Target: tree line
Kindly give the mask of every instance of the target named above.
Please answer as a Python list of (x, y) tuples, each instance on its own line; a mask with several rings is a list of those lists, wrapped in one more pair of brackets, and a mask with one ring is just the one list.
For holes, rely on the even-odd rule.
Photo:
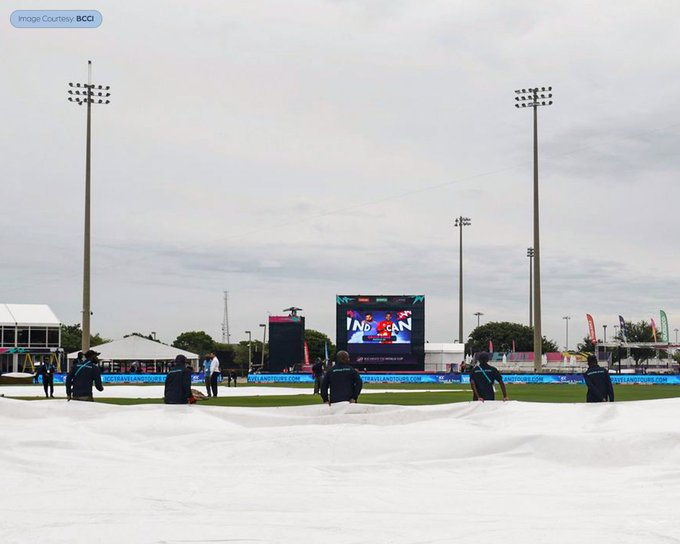
[[(249, 351), (247, 339), (234, 344), (219, 343), (204, 331), (187, 331), (178, 335), (171, 345), (176, 348), (195, 353), (202, 357), (207, 353), (215, 351), (224, 354), (230, 363), (242, 368), (248, 368), (249, 364), (248, 357)], [(318, 358), (324, 358), (327, 344), (330, 359), (334, 358), (336, 349), (334, 344), (326, 334), (312, 329), (305, 329), (305, 338), (309, 351), (311, 362)], [(80, 351), (82, 343), (82, 330), (80, 324), (62, 326), (61, 340), (62, 348), (68, 353)], [(250, 348), (252, 356), (252, 361), (259, 362), (262, 357), (263, 345), (262, 340), (253, 339)], [(90, 346), (94, 347), (111, 341), (98, 333), (90, 336)], [(138, 336), (154, 341), (161, 342), (150, 335), (146, 335), (138, 332), (134, 332), (124, 336)], [(264, 344), (264, 350), (265, 360), (268, 356), (268, 344)]]

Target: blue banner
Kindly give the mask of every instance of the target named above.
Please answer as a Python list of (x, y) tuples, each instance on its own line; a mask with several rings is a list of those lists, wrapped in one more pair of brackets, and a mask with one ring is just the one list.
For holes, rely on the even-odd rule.
[[(465, 374), (455, 373), (451, 374), (361, 374), (362, 380), (366, 383), (447, 383), (469, 384), (469, 375)], [(584, 384), (583, 374), (503, 374), (504, 383), (533, 384)], [(680, 385), (680, 375), (668, 375), (610, 374), (611, 379), (614, 384), (651, 384)], [(253, 374), (248, 376), (248, 383), (313, 383), (312, 375), (302, 374)]]
[(248, 383), (314, 383), (314, 380), (311, 374), (249, 374), (247, 380)]
[[(456, 373), (449, 374), (360, 374), (364, 383), (440, 383), (469, 384), (469, 375)], [(584, 384), (583, 374), (503, 374), (504, 383), (551, 384)], [(614, 384), (645, 384), (680, 385), (680, 375), (628, 374), (610, 374), (611, 379)], [(148, 383), (161, 384), (165, 382), (166, 374), (102, 374), (102, 383), (107, 384), (137, 384)], [(247, 383), (313, 383), (313, 378), (311, 374), (250, 374), (247, 379)], [(204, 373), (193, 373), (192, 378), (192, 384), (204, 384)], [(54, 374), (54, 384), (64, 384), (66, 374)], [(38, 383), (42, 383), (41, 375)]]

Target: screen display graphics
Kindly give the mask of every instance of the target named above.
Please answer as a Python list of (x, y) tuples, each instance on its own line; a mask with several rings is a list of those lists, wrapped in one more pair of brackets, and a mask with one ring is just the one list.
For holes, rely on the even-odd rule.
[(337, 350), (346, 350), (350, 355), (351, 362), (361, 369), (372, 370), (422, 370), (424, 362), (424, 295), (385, 296), (365, 295), (344, 296), (337, 296)]
[(371, 345), (380, 344), (385, 346), (401, 344), (410, 346), (411, 342), (412, 320), (412, 311), (404, 309), (398, 310), (365, 310), (353, 309), (347, 311), (347, 344), (358, 344)]

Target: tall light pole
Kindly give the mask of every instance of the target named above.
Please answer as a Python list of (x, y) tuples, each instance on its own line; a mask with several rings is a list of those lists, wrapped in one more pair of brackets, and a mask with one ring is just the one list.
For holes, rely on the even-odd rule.
[(91, 191), (91, 104), (109, 104), (109, 86), (95, 85), (91, 81), (92, 62), (88, 60), (88, 83), (69, 83), (70, 88), (68, 100), (79, 105), (87, 104), (86, 131), (85, 195), (84, 236), (83, 279), (82, 337), (81, 350), (85, 353), (90, 347), (90, 319), (91, 315), (90, 300), (90, 213)]
[(267, 325), (265, 324), (259, 324), (259, 326), (263, 328), (263, 339), (262, 348), (261, 365), (261, 369), (264, 369), (265, 349), (266, 337), (266, 333)]
[(564, 316), (563, 319), (565, 320), (566, 324), (566, 349), (568, 352), (569, 348), (569, 320), (572, 318), (569, 316)]
[(481, 316), (485, 315), (481, 312), (476, 312), (472, 315), (475, 315), (477, 318), (477, 329), (480, 325), (480, 316)]
[(529, 259), (529, 270), (530, 274), (529, 289), (529, 328), (533, 327), (533, 269), (534, 249), (530, 247), (527, 250), (527, 256)]
[(606, 345), (607, 339), (607, 325), (605, 324), (603, 325), (604, 335), (604, 342)]
[(540, 266), (539, 208), (538, 161), (538, 120), (537, 111), (539, 106), (547, 106), (552, 104), (552, 87), (537, 87), (533, 88), (516, 90), (516, 108), (533, 108), (533, 212), (533, 230), (534, 272), (534, 366), (536, 372), (540, 372), (542, 368), (542, 346), (541, 313)]
[(456, 218), (454, 224), (456, 228), (459, 228), (459, 343), (466, 344), (463, 336), (463, 251), (462, 246), (463, 226), (471, 226), (471, 219), (466, 217), (461, 216)]
[(248, 340), (248, 355), (249, 353), (248, 360), (248, 366), (249, 370), (252, 363), (252, 334), (250, 330), (248, 330), (244, 332), (248, 335), (249, 339)]
[(678, 342), (678, 333), (679, 329), (677, 328), (674, 329), (674, 330), (676, 338), (676, 345)]

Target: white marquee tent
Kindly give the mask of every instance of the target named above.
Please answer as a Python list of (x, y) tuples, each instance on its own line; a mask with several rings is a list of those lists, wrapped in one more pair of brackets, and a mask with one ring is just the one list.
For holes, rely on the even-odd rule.
[(52, 326), (59, 327), (61, 324), (59, 320), (48, 305), (42, 304), (0, 304), (0, 326), (12, 327), (17, 326), (40, 326), (45, 327)]
[[(199, 357), (197, 354), (186, 351), (139, 336), (132, 335), (127, 337), (96, 346), (91, 347), (96, 351), (100, 352), (99, 360), (104, 361), (136, 361), (151, 362), (170, 361), (174, 360), (177, 355), (184, 355), (192, 364), (198, 361)], [(68, 355), (68, 359), (76, 359), (78, 352), (73, 352)]]

